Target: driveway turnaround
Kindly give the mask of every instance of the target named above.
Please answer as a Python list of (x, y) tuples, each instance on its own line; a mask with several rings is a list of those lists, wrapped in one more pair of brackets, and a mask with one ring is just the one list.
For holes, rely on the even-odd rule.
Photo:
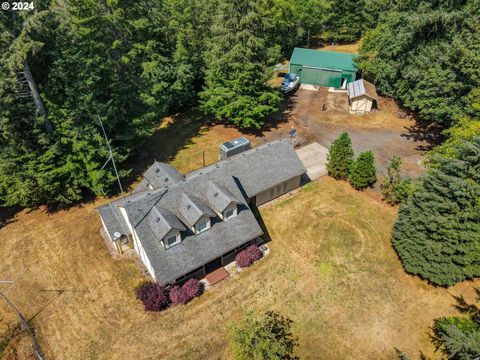
[(296, 150), (298, 156), (307, 170), (307, 174), (311, 181), (319, 177), (327, 174), (326, 166), (327, 162), (328, 149), (316, 142), (310, 144)]

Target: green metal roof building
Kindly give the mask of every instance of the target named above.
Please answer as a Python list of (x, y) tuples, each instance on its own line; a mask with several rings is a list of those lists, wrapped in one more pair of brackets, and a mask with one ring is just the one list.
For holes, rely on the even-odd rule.
[(301, 48), (295, 48), (290, 60), (289, 72), (297, 74), (300, 78), (300, 83), (306, 84), (339, 88), (345, 88), (349, 82), (355, 81), (357, 69), (354, 60), (358, 56), (355, 54), (343, 53), (331, 51), (314, 50)]

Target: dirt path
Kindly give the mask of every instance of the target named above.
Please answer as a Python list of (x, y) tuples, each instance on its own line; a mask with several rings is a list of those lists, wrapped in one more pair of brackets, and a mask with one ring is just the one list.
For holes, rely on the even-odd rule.
[(295, 124), (299, 133), (307, 142), (316, 141), (323, 145), (328, 147), (339, 134), (346, 131), (351, 137), (355, 153), (367, 150), (372, 150), (376, 157), (378, 174), (386, 170), (389, 159), (395, 155), (400, 156), (403, 161), (403, 169), (406, 176), (417, 177), (425, 170), (419, 163), (423, 158), (429, 143), (421, 140), (413, 140), (418, 137), (409, 129), (414, 128), (414, 120), (407, 118), (403, 119), (400, 117), (401, 111), (393, 101), (381, 98), (377, 110), (367, 115), (352, 115), (348, 113), (348, 100), (345, 93), (329, 93), (326, 88), (322, 88), (318, 91), (300, 90), (291, 97), (292, 109), (289, 115), (289, 122)]

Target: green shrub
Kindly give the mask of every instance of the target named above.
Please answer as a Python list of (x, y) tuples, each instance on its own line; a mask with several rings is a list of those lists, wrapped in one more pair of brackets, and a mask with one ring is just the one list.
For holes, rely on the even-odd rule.
[(458, 360), (468, 360), (478, 358), (480, 357), (480, 324), (469, 318), (448, 317), (435, 320), (434, 331), (437, 345), (443, 346), (443, 350), (447, 355), (449, 359)]
[(348, 178), (352, 186), (356, 189), (362, 189), (372, 185), (376, 182), (376, 175), (375, 162), (374, 155), (372, 151), (365, 151), (360, 154), (357, 159), (352, 162), (350, 166)]
[(410, 178), (403, 178), (400, 176), (401, 160), (398, 156), (393, 156), (390, 161), (387, 169), (387, 173), (384, 177), (381, 187), (382, 193), (386, 202), (392, 205), (400, 204), (401, 203), (405, 203), (413, 191), (413, 184)]
[(348, 133), (344, 132), (331, 144), (329, 151), (327, 167), (328, 173), (331, 176), (336, 179), (341, 179), (346, 180), (348, 177), (349, 169), (352, 162), (354, 153), (353, 152), (351, 140)]
[(230, 329), (230, 338), (229, 345), (235, 360), (292, 360), (298, 358), (293, 356), (293, 351), (297, 343), (297, 338), (292, 335), (291, 330), (291, 320), (273, 311), (269, 311), (263, 314), (252, 312), (248, 313), (239, 326), (232, 326)]

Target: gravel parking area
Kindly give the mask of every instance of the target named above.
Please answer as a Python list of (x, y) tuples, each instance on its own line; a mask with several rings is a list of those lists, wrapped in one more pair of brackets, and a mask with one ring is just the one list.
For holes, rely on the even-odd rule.
[(289, 120), (297, 130), (300, 137), (304, 138), (306, 143), (316, 142), (328, 148), (333, 140), (342, 132), (348, 132), (352, 140), (354, 150), (356, 154), (366, 150), (372, 150), (375, 154), (379, 176), (386, 169), (389, 159), (395, 155), (400, 156), (403, 161), (403, 174), (416, 178), (425, 170), (421, 164), (429, 144), (423, 140), (421, 135), (415, 132), (415, 123), (413, 119), (405, 117), (394, 101), (383, 98), (379, 99), (378, 109), (369, 114), (363, 115), (353, 115), (348, 113), (348, 99), (345, 93), (338, 92), (332, 93), (326, 88), (321, 88), (317, 91), (300, 89), (290, 97), (291, 109), (289, 116)]

